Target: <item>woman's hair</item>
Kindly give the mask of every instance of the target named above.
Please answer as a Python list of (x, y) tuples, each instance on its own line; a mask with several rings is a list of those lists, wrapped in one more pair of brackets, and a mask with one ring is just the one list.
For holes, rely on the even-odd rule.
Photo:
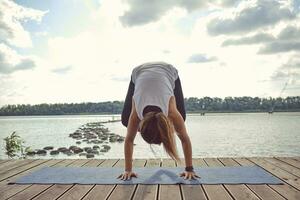
[(159, 110), (155, 109), (150, 109), (153, 111), (149, 111), (144, 114), (144, 119), (141, 121), (140, 130), (142, 138), (148, 143), (151, 144), (156, 144), (160, 145), (162, 143), (165, 150), (170, 157), (174, 160), (181, 162), (177, 152), (175, 136), (173, 125), (172, 123), (163, 112), (161, 112), (160, 108)]

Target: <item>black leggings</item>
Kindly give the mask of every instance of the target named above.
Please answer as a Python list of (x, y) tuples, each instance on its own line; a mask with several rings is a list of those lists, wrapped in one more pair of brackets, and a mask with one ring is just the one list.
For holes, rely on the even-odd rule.
[[(134, 84), (131, 76), (131, 78), (128, 89), (124, 104), (124, 105), (121, 117), (122, 124), (126, 127), (127, 127), (129, 118), (131, 112), (132, 106), (132, 97), (134, 93)], [(178, 77), (175, 82), (174, 94), (176, 101), (176, 105), (178, 110), (182, 116), (185, 122), (186, 116), (185, 106), (184, 103), (184, 99), (181, 85), (180, 78)]]

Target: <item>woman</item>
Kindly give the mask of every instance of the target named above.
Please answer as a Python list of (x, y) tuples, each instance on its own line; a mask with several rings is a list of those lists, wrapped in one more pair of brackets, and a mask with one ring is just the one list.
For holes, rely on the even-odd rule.
[(131, 177), (137, 177), (137, 174), (132, 171), (132, 164), (133, 144), (136, 133), (139, 131), (142, 137), (147, 143), (160, 145), (162, 143), (165, 150), (172, 159), (181, 162), (176, 149), (175, 132), (181, 141), (185, 159), (185, 171), (179, 174), (185, 178), (185, 179), (200, 178), (193, 170), (192, 159), (192, 149), (190, 139), (187, 133), (186, 128), (184, 123), (186, 118), (183, 95), (180, 81), (177, 69), (168, 63), (162, 62), (150, 62), (137, 66), (132, 70), (131, 79), (127, 93), (122, 113), (122, 123), (127, 129), (127, 133), (124, 144), (125, 158), (125, 172), (118, 176), (121, 180), (131, 179)]

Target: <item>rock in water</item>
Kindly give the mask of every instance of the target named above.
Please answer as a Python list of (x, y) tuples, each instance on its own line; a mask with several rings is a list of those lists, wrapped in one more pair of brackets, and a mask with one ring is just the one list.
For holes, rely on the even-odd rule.
[(83, 148), (85, 152), (86, 150), (86, 153), (89, 149), (93, 149), (90, 147), (85, 147)]
[(59, 152), (64, 152), (70, 150), (65, 147), (61, 147), (57, 149)]
[(78, 147), (79, 148), (75, 148), (71, 150), (75, 153), (75, 154), (83, 152), (83, 149), (82, 149)]
[(31, 152), (27, 152), (26, 155), (31, 156), (33, 156), (37, 153), (34, 151), (29, 151)]
[(55, 150), (51, 151), (50, 150), (50, 155), (55, 155), (59, 154), (59, 151)]
[(107, 150), (111, 149), (112, 148), (108, 145), (103, 145), (103, 148)]
[(93, 151), (93, 149), (87, 149), (86, 153), (87, 152), (88, 153), (92, 153)]
[(93, 158), (94, 156), (94, 154), (90, 153), (89, 153), (85, 156), (88, 158)]
[(42, 149), (46, 150), (51, 150), (55, 147), (51, 146), (47, 146)]
[(107, 152), (109, 150), (107, 149), (101, 149), (100, 152)]
[(40, 155), (41, 154), (42, 155), (48, 153), (46, 152), (48, 151), (44, 150), (39, 149), (39, 151), (38, 149), (36, 153)]

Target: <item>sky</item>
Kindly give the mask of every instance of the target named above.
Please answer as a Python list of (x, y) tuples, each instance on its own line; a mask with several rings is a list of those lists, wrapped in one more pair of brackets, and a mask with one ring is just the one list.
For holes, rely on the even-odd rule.
[(249, 0), (245, 1), (235, 0), (151, 0), (14, 0), (0, 0), (0, 106), (11, 104), (72, 103), (112, 101), (116, 100), (123, 101), (126, 95), (132, 69), (145, 62), (164, 61), (177, 68), (181, 81), (184, 97), (202, 97), (206, 96), (223, 98), (228, 96), (277, 97), (300, 96), (300, 0)]

